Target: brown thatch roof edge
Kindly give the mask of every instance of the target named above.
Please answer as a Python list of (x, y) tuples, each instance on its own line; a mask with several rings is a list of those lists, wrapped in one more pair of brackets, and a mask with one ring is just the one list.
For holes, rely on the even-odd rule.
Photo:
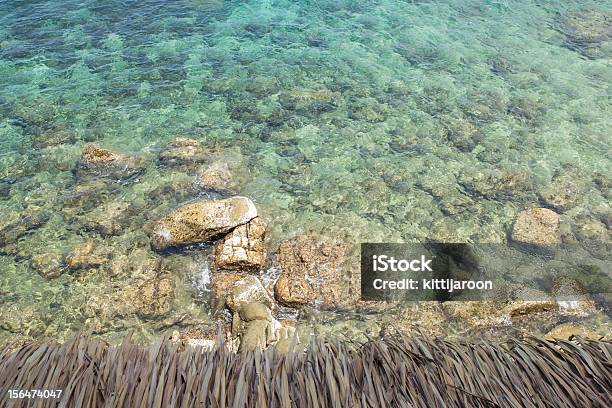
[[(497, 345), (486, 343), (470, 344), (423, 338), (392, 337), (357, 345), (340, 341), (314, 340), (307, 348), (282, 354), (273, 349), (241, 355), (227, 350), (222, 345), (211, 351), (190, 347), (184, 349), (165, 339), (150, 347), (137, 346), (128, 339), (119, 346), (110, 346), (101, 341), (82, 336), (77, 336), (65, 344), (31, 344), (18, 349), (0, 351), (0, 406), (119, 407), (438, 407), (612, 407), (612, 342), (579, 339), (552, 342), (534, 338)], [(61, 398), (42, 400), (13, 399), (9, 399), (9, 389), (26, 390), (63, 390)]]

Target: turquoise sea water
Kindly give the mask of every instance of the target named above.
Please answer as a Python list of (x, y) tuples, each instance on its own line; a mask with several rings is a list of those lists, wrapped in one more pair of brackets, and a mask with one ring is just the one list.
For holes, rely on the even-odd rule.
[[(565, 18), (578, 10), (595, 10), (598, 16), (612, 13), (611, 1), (444, 0), (436, 1), (233, 1), (199, 0), (171, 1), (0, 1), (0, 205), (5, 219), (34, 207), (43, 209), (50, 217), (43, 226), (20, 237), (18, 247), (0, 251), (0, 291), (5, 311), (23, 310), (23, 320), (3, 316), (2, 334), (53, 335), (83, 328), (106, 333), (144, 325), (137, 317), (113, 327), (100, 298), (110, 299), (118, 284), (97, 275), (65, 274), (53, 281), (41, 278), (31, 263), (37, 254), (63, 255), (86, 238), (108, 249), (108, 260), (154, 258), (147, 247), (147, 224), (177, 204), (195, 196), (184, 190), (185, 174), (157, 165), (155, 156), (176, 135), (200, 140), (236, 165), (240, 194), (252, 197), (270, 227), (272, 249), (282, 239), (310, 230), (349, 235), (358, 241), (395, 242), (429, 239), (459, 242), (504, 242), (515, 215), (525, 207), (541, 206), (541, 192), (566, 176), (577, 186), (577, 204), (563, 213), (564, 228), (575, 236), (609, 240), (612, 112), (610, 101), (612, 43), (609, 37), (586, 43), (576, 42)], [(73, 171), (84, 144), (92, 141), (117, 151), (143, 155), (150, 165), (137, 183), (107, 187), (91, 202), (67, 204), (76, 189)], [(103, 238), (87, 230), (87, 221), (101, 205), (118, 200), (130, 204), (121, 233)], [(177, 305), (199, 317), (199, 306), (188, 289)], [(57, 134), (68, 135), (62, 143), (45, 142)], [(139, 276), (132, 264), (125, 280)], [(194, 254), (192, 264), (202, 265)]]

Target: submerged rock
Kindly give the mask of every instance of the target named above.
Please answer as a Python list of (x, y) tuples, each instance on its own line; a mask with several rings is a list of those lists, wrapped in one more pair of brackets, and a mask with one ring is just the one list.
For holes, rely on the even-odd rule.
[(465, 183), (465, 187), (470, 194), (487, 198), (496, 199), (501, 199), (516, 198), (531, 193), (532, 187), (528, 173), (520, 170), (509, 170), (507, 169), (501, 170), (496, 169), (485, 173), (480, 173)]
[(553, 178), (551, 183), (538, 192), (539, 197), (541, 201), (545, 206), (550, 207), (558, 211), (563, 212), (567, 211), (576, 206), (586, 192), (587, 188), (583, 182), (580, 182), (581, 178), (573, 172), (563, 172)]
[(66, 258), (66, 265), (72, 270), (76, 270), (94, 268), (98, 267), (108, 261), (106, 254), (101, 253), (90, 239), (73, 249)]
[(131, 213), (131, 207), (128, 202), (121, 200), (115, 200), (106, 203), (89, 213), (84, 217), (82, 222), (86, 229), (97, 232), (103, 236), (110, 236), (119, 234), (123, 229)]
[(63, 261), (62, 255), (57, 253), (46, 253), (42, 254), (39, 254), (32, 257), (31, 264), (34, 269), (42, 276), (47, 279), (53, 279), (58, 277), (62, 275), (67, 269)]
[(282, 271), (275, 285), (275, 295), (279, 302), (288, 306), (320, 305), (325, 308), (329, 308), (352, 305), (356, 300), (356, 295), (352, 289), (350, 269), (346, 266), (348, 249), (346, 244), (338, 240), (326, 237), (306, 236), (299, 236), (282, 243), (279, 249), (278, 258)]
[(449, 142), (462, 152), (470, 152), (483, 140), (483, 133), (476, 125), (467, 119), (461, 118), (443, 117), (443, 123), (446, 128), (446, 136)]
[(566, 46), (590, 58), (599, 58), (607, 56), (607, 52), (604, 51), (604, 44), (609, 43), (612, 39), (612, 12), (600, 9), (586, 9), (568, 13), (558, 20), (558, 27), (567, 37)]
[(208, 154), (204, 146), (199, 141), (187, 138), (179, 137), (171, 140), (159, 154), (159, 160), (162, 165), (173, 167), (178, 167), (187, 166), (199, 163), (203, 163), (208, 159)]
[(222, 191), (229, 191), (235, 189), (236, 184), (228, 164), (223, 161), (217, 161), (206, 167), (199, 169), (195, 178), (195, 184), (201, 188)]
[(603, 10), (589, 9), (587, 10), (581, 10), (570, 13), (564, 16), (561, 21), (562, 25), (561, 27), (563, 31), (568, 37), (570, 41), (581, 44), (597, 43), (612, 40), (612, 13)]
[(529, 323), (537, 322), (537, 324), (557, 318), (558, 306), (552, 296), (544, 292), (534, 289), (517, 286), (502, 289), (489, 299), (469, 301), (449, 301), (442, 304), (449, 316), (451, 321), (457, 321), (464, 327), (482, 329), (500, 328), (512, 325), (520, 326)]
[(441, 303), (436, 301), (428, 301), (424, 302), (412, 302), (402, 307), (401, 312), (390, 323), (391, 327), (407, 335), (424, 334), (431, 336), (442, 336), (446, 334), (446, 330), (448, 326), (448, 320)]
[(577, 280), (566, 277), (562, 277), (556, 279), (553, 285), (552, 293), (558, 305), (560, 313), (564, 315), (583, 317), (593, 314), (597, 311), (595, 303), (588, 294), (586, 290)]
[(595, 219), (586, 219), (577, 226), (576, 236), (582, 241), (591, 241), (610, 242), (611, 235), (609, 227)]
[(481, 301), (449, 301), (442, 304), (444, 308), (447, 312), (451, 320), (457, 320), (474, 328), (494, 327), (504, 324), (505, 317), (502, 311), (505, 306), (503, 302), (491, 300), (483, 300)]
[(187, 245), (205, 242), (227, 233), (237, 226), (245, 224), (257, 216), (257, 210), (253, 202), (249, 198), (239, 196), (221, 200), (197, 201), (184, 205), (171, 212), (156, 223), (151, 236), (152, 247), (156, 250), (161, 251), (171, 247)]
[(504, 313), (511, 318), (517, 318), (540, 313), (549, 312), (556, 312), (559, 308), (553, 297), (541, 291), (533, 289), (522, 289), (514, 295), (515, 299), (509, 302), (507, 306), (504, 309)]
[(169, 196), (176, 202), (186, 201), (195, 196), (199, 193), (197, 186), (193, 182), (192, 178), (183, 172), (173, 171), (174, 172), (169, 172), (163, 177), (157, 179), (155, 188), (147, 193), (148, 200), (156, 205), (167, 202)]
[(137, 286), (127, 288), (120, 294), (121, 312), (125, 314), (131, 314), (133, 313), (145, 318), (159, 317), (167, 313), (171, 310), (172, 302), (174, 298), (175, 282), (169, 278), (156, 278), (144, 282)]
[(546, 334), (544, 338), (548, 340), (560, 339), (565, 340), (569, 340), (575, 337), (579, 337), (585, 339), (598, 340), (604, 337), (593, 331), (587, 328), (582, 326), (569, 323), (564, 323), (555, 327)]
[(542, 208), (531, 208), (523, 211), (519, 213), (514, 223), (511, 235), (511, 239), (517, 243), (534, 246), (547, 247), (561, 244), (560, 223), (559, 215), (550, 209)]
[(217, 269), (259, 269), (264, 265), (266, 258), (266, 252), (264, 242), (266, 227), (260, 217), (256, 217), (247, 223), (239, 226), (234, 229), (220, 241), (215, 246), (214, 253), (215, 255), (214, 264)]
[(105, 180), (99, 179), (92, 179), (80, 183), (76, 183), (72, 188), (63, 195), (62, 212), (67, 215), (72, 215), (86, 211), (98, 206), (106, 198), (114, 192), (110, 187), (115, 185), (107, 183)]
[(11, 184), (9, 181), (0, 179), (0, 199), (7, 198), (10, 196), (11, 192)]
[(50, 128), (41, 133), (37, 135), (33, 138), (34, 145), (39, 148), (43, 148), (65, 144), (74, 144), (77, 139), (77, 135), (75, 131), (70, 129), (60, 128)]
[(0, 211), (0, 246), (16, 243), (18, 239), (29, 231), (40, 227), (49, 220), (50, 214), (43, 208), (35, 206), (30, 206), (21, 211), (6, 209)]
[(127, 180), (143, 172), (144, 170), (144, 161), (141, 157), (124, 155), (101, 147), (96, 144), (88, 143), (84, 148), (76, 168), (76, 175), (78, 179), (95, 178), (107, 178), (119, 180)]
[(301, 111), (329, 111), (335, 109), (341, 102), (341, 94), (325, 88), (315, 90), (311, 89), (296, 89), (286, 92), (282, 92), (279, 96), (279, 100), (282, 106), (287, 109)]
[(119, 279), (126, 280), (132, 278), (137, 278), (143, 280), (153, 279), (161, 273), (164, 268), (162, 259), (158, 257), (151, 251), (144, 248), (140, 248), (136, 247), (126, 253), (120, 253), (118, 248), (114, 248), (113, 255), (110, 261), (104, 264), (104, 269), (109, 277), (119, 280)]

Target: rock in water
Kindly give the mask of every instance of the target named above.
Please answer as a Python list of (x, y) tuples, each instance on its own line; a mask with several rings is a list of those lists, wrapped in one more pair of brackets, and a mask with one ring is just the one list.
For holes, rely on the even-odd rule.
[(44, 148), (52, 146), (56, 146), (64, 144), (74, 144), (77, 139), (77, 134), (74, 130), (62, 128), (51, 128), (46, 130), (40, 134), (33, 137), (33, 142), (37, 148)]
[(225, 234), (236, 227), (245, 224), (257, 216), (257, 210), (254, 204), (249, 198), (238, 196), (223, 200), (197, 201), (179, 207), (158, 221), (154, 227), (151, 238), (153, 248), (158, 251), (162, 251), (171, 247), (194, 244), (207, 241)]
[(93, 268), (99, 267), (108, 261), (106, 254), (104, 254), (94, 246), (94, 241), (88, 240), (73, 249), (73, 250), (66, 258), (67, 267), (74, 270)]
[(561, 17), (558, 23), (558, 27), (566, 36), (566, 46), (571, 49), (579, 52), (589, 58), (605, 58), (607, 54), (605, 50), (606, 45), (612, 40), (612, 12), (598, 8), (592, 9), (585, 9), (572, 12)]
[(195, 180), (195, 184), (201, 188), (222, 191), (229, 191), (237, 187), (228, 164), (222, 161), (218, 161), (211, 164), (210, 166), (199, 169), (196, 174)]
[(151, 318), (158, 317), (170, 312), (174, 298), (175, 282), (169, 278), (156, 278), (143, 282), (137, 286), (129, 286), (119, 293), (120, 310), (123, 315), (135, 314), (144, 318)]
[(539, 197), (545, 206), (552, 208), (560, 212), (564, 212), (569, 210), (577, 205), (587, 191), (588, 187), (584, 181), (581, 181), (581, 177), (574, 172), (564, 172), (555, 176), (550, 184), (538, 192)]
[(591, 10), (582, 10), (571, 13), (565, 16), (562, 20), (562, 24), (561, 28), (571, 41), (582, 44), (589, 43), (598, 43), (612, 39), (612, 13), (601, 10), (589, 9)]
[(232, 324), (232, 332), (239, 335), (240, 341), (239, 352), (245, 352), (265, 349), (269, 345), (278, 342), (278, 336), (281, 325), (277, 320), (273, 318), (270, 309), (262, 303), (253, 302), (241, 305), (239, 309), (234, 314)]
[(76, 174), (78, 178), (109, 178), (119, 180), (127, 180), (143, 172), (144, 170), (144, 160), (140, 157), (125, 155), (108, 150), (101, 147), (96, 144), (90, 143), (85, 145), (76, 169)]
[(266, 254), (264, 240), (266, 226), (258, 216), (246, 224), (237, 227), (233, 230), (221, 241), (215, 246), (215, 267), (218, 269), (259, 269), (265, 264)]
[(555, 327), (547, 333), (544, 337), (547, 340), (552, 340), (557, 339), (568, 340), (574, 337), (579, 337), (585, 339), (599, 340), (604, 337), (586, 327), (569, 323), (564, 323)]
[(253, 302), (265, 304), (269, 309), (275, 308), (274, 301), (259, 279), (255, 276), (235, 273), (216, 273), (212, 275), (211, 289), (212, 293), (211, 300), (211, 306), (213, 310), (227, 306), (232, 312), (236, 312), (242, 305)]
[(542, 247), (548, 247), (560, 244), (561, 242), (559, 215), (551, 210), (543, 208), (534, 208), (521, 211), (515, 220), (511, 236), (512, 240), (518, 243), (528, 245)]
[(200, 143), (199, 141), (187, 138), (177, 137), (169, 142), (164, 150), (160, 152), (159, 159), (160, 163), (166, 166), (175, 167), (179, 167), (188, 166), (195, 163), (202, 163), (206, 161), (208, 155), (204, 147)]
[(274, 301), (258, 278), (251, 275), (247, 275), (234, 283), (229, 292), (226, 298), (226, 304), (228, 308), (234, 312), (240, 309), (244, 305), (253, 302), (258, 302), (264, 304), (269, 308), (274, 308)]
[(64, 273), (66, 269), (63, 263), (63, 260), (60, 254), (54, 253), (45, 253), (36, 255), (32, 258), (31, 263), (32, 267), (42, 276), (47, 279), (53, 279), (58, 277)]
[(85, 228), (90, 231), (94, 231), (105, 237), (120, 234), (129, 218), (132, 213), (130, 203), (122, 200), (113, 200), (98, 207), (84, 216), (81, 221)]
[(279, 249), (278, 258), (282, 271), (275, 286), (275, 294), (280, 303), (289, 306), (319, 305), (325, 308), (332, 308), (340, 306), (350, 306), (356, 299), (356, 294), (352, 292), (350, 269), (346, 267), (347, 259), (347, 246), (342, 242), (326, 237), (299, 236), (282, 243)]
[(9, 209), (0, 209), (0, 247), (9, 244), (13, 244), (17, 242), (20, 237), (24, 235), (30, 230), (38, 228), (49, 220), (50, 214), (42, 208), (32, 205), (21, 211), (17, 211)]
[(593, 314), (597, 311), (595, 303), (590, 297), (586, 289), (582, 286), (580, 282), (574, 279), (567, 277), (560, 277), (555, 280), (552, 288), (552, 292), (559, 307), (561, 314), (564, 315), (583, 317)]

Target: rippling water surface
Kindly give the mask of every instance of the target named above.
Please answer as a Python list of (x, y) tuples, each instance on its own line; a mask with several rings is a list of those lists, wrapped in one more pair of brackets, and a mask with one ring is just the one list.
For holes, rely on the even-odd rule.
[[(583, 9), (610, 16), (612, 1), (507, 0), (425, 1), (382, 0), (378, 1), (233, 1), (199, 0), (169, 1), (61, 1), (2, 1), (0, 5), (0, 206), (4, 219), (26, 216), (28, 209), (45, 212), (48, 221), (0, 250), (1, 336), (60, 336), (79, 328), (104, 334), (138, 330), (147, 333), (163, 330), (181, 319), (186, 322), (206, 317), (190, 282), (201, 282), (207, 260), (205, 254), (168, 256), (162, 262), (180, 280), (170, 317), (151, 325), (145, 317), (112, 309), (115, 293), (134, 279), (155, 275), (146, 266), (159, 261), (148, 247), (147, 225), (169, 209), (198, 195), (188, 190), (186, 173), (159, 165), (155, 157), (169, 139), (179, 136), (200, 140), (232, 165), (240, 184), (237, 192), (252, 198), (269, 225), (272, 249), (281, 239), (309, 230), (346, 234), (359, 241), (416, 241), (428, 238), (446, 241), (505, 242), (512, 220), (521, 209), (541, 205), (542, 192), (566, 176), (579, 192), (577, 202), (562, 215), (566, 229), (580, 238), (609, 239), (611, 164), (610, 140), (612, 115), (610, 93), (612, 45), (610, 38), (578, 43), (567, 26), (567, 15)], [(86, 141), (119, 151), (144, 155), (150, 165), (137, 182), (107, 186), (79, 198), (73, 170)], [(106, 259), (97, 270), (47, 280), (40, 276), (43, 260), (59, 259), (89, 238)], [(99, 211), (108, 202), (126, 202), (130, 208), (120, 216), (121, 232), (104, 237), (88, 228), (88, 220), (106, 216)]]

